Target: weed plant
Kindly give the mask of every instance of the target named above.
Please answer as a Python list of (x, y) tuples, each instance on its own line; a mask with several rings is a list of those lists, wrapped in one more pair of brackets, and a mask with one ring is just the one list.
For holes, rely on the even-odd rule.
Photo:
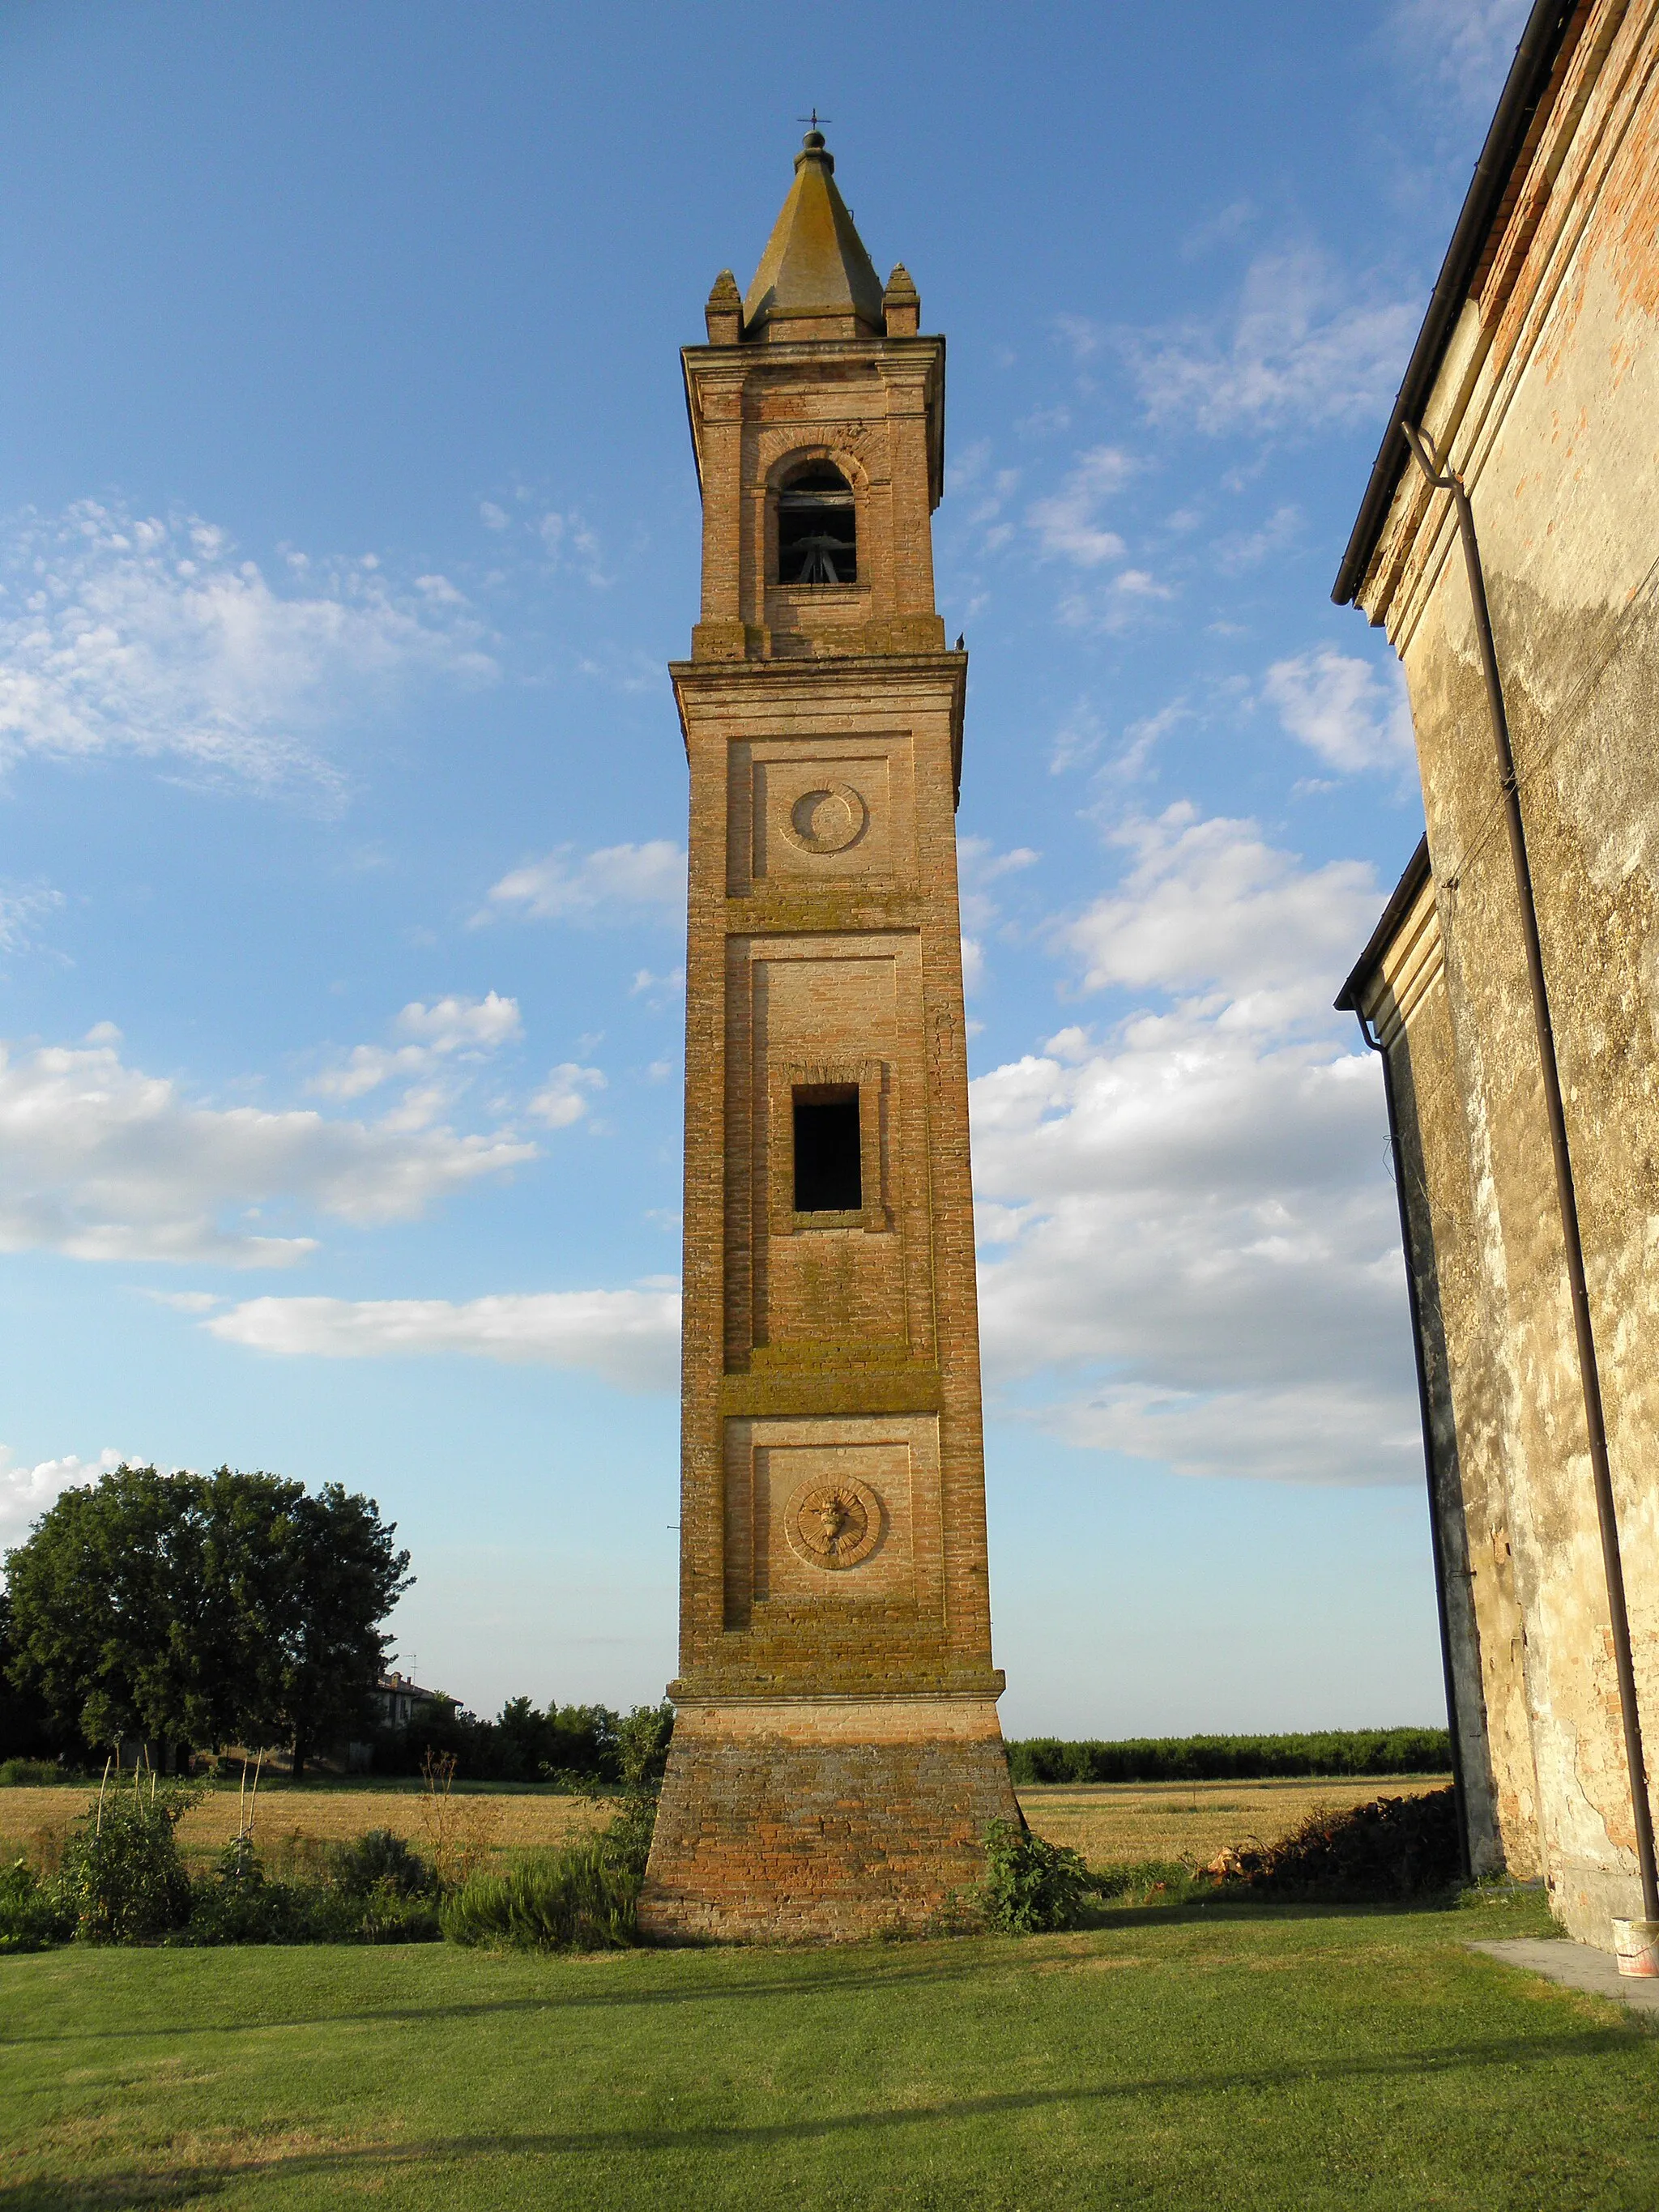
[(979, 1893), (986, 1925), (1004, 1933), (1024, 1935), (1070, 1929), (1079, 1924), (1098, 1884), (1079, 1853), (1049, 1843), (1019, 1823), (1000, 1820), (992, 1823), (986, 1833), (986, 1870)]
[(66, 1779), (64, 1771), (54, 1762), (38, 1759), (15, 1757), (0, 1761), (0, 1787), (49, 1787)]
[(477, 1873), (452, 1896), (442, 1911), (442, 1929), (448, 1940), (463, 1945), (591, 1952), (626, 1947), (637, 1940), (637, 1903), (649, 1850), (656, 1807), (655, 1795), (641, 1790), (630, 1795), (623, 1810), (599, 1835), (537, 1856), (503, 1874)]
[(161, 1790), (152, 1774), (146, 1791), (143, 1777), (135, 1774), (131, 1786), (100, 1792), (65, 1844), (54, 1888), (64, 1911), (72, 1921), (76, 1939), (93, 1943), (129, 1943), (154, 1940), (186, 1924), (191, 1912), (191, 1883), (177, 1845), (175, 1829), (195, 1794), (175, 1787)]

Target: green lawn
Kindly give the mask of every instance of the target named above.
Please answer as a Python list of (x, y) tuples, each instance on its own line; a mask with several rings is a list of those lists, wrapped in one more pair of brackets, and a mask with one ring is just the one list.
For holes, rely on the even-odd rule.
[(1237, 1907), (1124, 1911), (1084, 1934), (820, 1951), (641, 1952), (584, 1960), (479, 1954), (447, 1948), (51, 1953), (0, 1960), (0, 2206), (400, 2207), (904, 2208), (906, 2212), (1035, 2212), (1043, 2207), (1193, 2207), (1194, 2212), (1405, 2212), (1441, 2205), (1464, 2212), (1650, 2212), (1659, 2199), (1659, 2043), (1610, 2004), (1559, 1990), (1465, 1950), (1466, 1937), (1541, 1932), (1537, 1905), (1418, 1914)]

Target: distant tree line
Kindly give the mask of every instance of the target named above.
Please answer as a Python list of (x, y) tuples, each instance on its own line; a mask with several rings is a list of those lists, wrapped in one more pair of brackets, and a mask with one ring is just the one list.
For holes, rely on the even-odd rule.
[(553, 1782), (652, 1786), (660, 1779), (672, 1729), (673, 1710), (666, 1704), (641, 1706), (623, 1715), (600, 1704), (537, 1706), (528, 1696), (507, 1699), (495, 1721), (482, 1719), (447, 1698), (419, 1711), (405, 1729), (381, 1731), (373, 1745), (375, 1772), (416, 1773), (424, 1771), (428, 1759), (453, 1756), (458, 1779), (526, 1784)]
[(391, 1641), (380, 1626), (410, 1583), (409, 1559), (373, 1500), (331, 1484), (312, 1494), (301, 1483), (266, 1473), (171, 1473), (122, 1464), (93, 1486), (66, 1490), (5, 1561), (8, 1587), (0, 1629), (9, 1696), (0, 1717), (23, 1738), (11, 1750), (96, 1751), (129, 1739), (209, 1749), (227, 1744), (288, 1748), (296, 1773), (319, 1752), (373, 1725), (373, 1692)]
[(1106, 1783), (1445, 1773), (1450, 1770), (1450, 1741), (1445, 1729), (1409, 1729), (1345, 1730), (1259, 1735), (1202, 1735), (1157, 1739), (1067, 1741), (1048, 1737), (1014, 1741), (1007, 1747), (1014, 1783)]

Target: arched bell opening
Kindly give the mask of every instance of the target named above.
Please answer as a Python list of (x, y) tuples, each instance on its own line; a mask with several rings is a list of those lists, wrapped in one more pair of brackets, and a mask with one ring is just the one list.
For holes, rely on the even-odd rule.
[(854, 489), (841, 471), (830, 462), (816, 459), (788, 478), (778, 492), (778, 584), (787, 586), (848, 585), (857, 583), (856, 508)]

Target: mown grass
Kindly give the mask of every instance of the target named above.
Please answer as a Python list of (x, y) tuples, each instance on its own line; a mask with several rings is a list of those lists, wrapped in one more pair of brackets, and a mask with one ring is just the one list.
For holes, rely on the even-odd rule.
[(14, 2212), (105, 2206), (512, 2208), (903, 2208), (903, 2212), (1044, 2212), (1044, 2208), (1160, 2207), (1173, 2212), (1647, 2212), (1659, 2197), (1659, 2045), (1612, 2006), (1525, 1977), (1465, 1948), (1468, 1936), (1543, 1932), (1541, 1906), (1527, 1903), (1426, 1913), (1201, 1905), (1112, 1911), (1084, 1933), (836, 1950), (629, 1952), (582, 1960), (423, 1947), (369, 1951), (53, 1952), (0, 1962), (0, 2203)]

